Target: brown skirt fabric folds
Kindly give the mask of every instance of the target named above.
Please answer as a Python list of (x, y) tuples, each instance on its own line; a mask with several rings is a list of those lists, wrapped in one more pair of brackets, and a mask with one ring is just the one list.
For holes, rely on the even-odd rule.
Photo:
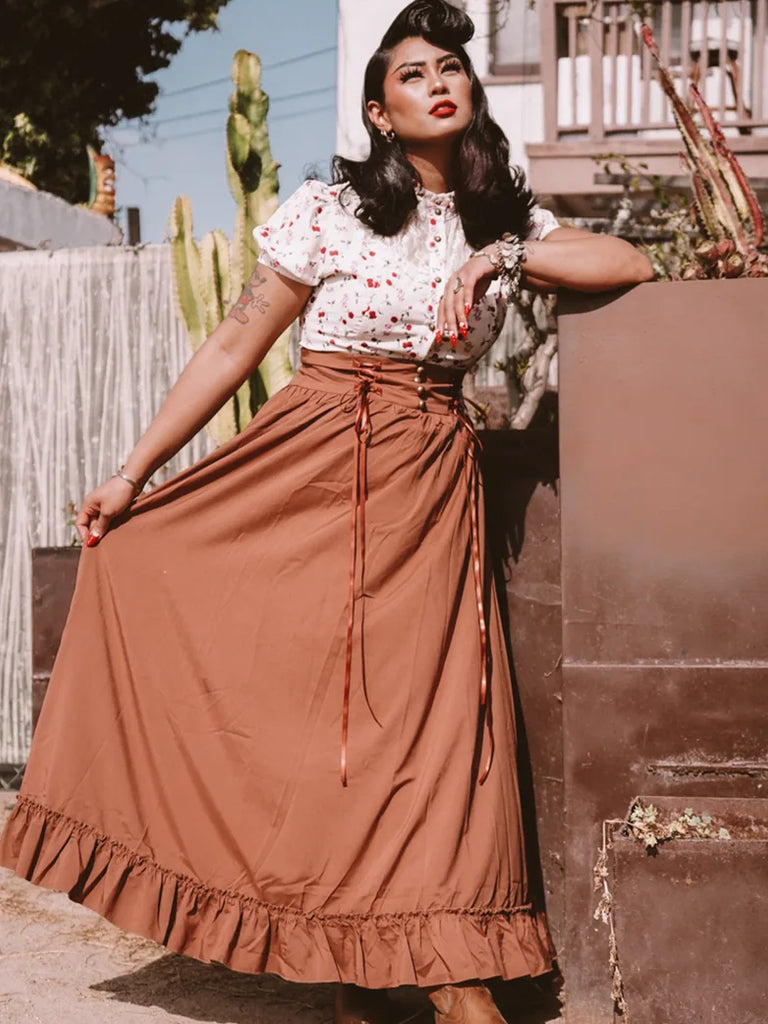
[[(302, 365), (289, 385), (270, 399), (239, 436), (137, 501), (96, 547), (82, 550), (76, 591), (18, 802), (0, 843), (0, 862), (37, 884), (64, 891), (118, 925), (195, 958), (305, 982), (346, 981), (374, 988), (541, 974), (551, 969), (554, 952), (544, 917), (529, 904), (515, 763), (515, 727), (510, 677), (496, 600), (484, 552), (482, 490), (476, 478), (473, 433), (462, 412), (457, 371), (383, 359), (302, 351)], [(486, 653), (487, 701), (481, 695), (483, 645)], [(487, 778), (480, 783), (493, 738), (495, 750)]]

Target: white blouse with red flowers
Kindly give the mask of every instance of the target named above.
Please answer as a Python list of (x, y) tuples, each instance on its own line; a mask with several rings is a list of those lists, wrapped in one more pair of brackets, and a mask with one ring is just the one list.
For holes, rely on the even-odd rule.
[[(438, 303), (448, 277), (465, 263), (473, 249), (466, 240), (452, 193), (434, 193), (419, 187), (417, 210), (396, 236), (380, 236), (354, 216), (357, 198), (350, 188), (339, 202), (342, 185), (332, 185), (308, 179), (254, 233), (260, 248), (259, 262), (281, 274), (314, 287), (300, 318), (300, 346), (318, 351), (342, 351), (471, 366), (491, 347), (501, 331), (507, 308), (496, 280), (469, 314), (467, 339), (458, 338), (455, 350), (448, 339), (435, 343)], [(535, 206), (529, 239), (542, 239), (559, 225), (552, 213)]]

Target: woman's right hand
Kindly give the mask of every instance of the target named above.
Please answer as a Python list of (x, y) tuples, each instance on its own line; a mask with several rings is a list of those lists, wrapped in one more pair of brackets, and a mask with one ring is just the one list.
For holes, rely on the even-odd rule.
[(131, 505), (138, 492), (133, 486), (120, 476), (113, 476), (90, 492), (85, 496), (75, 521), (75, 526), (83, 542), (88, 546), (92, 546), (98, 542), (108, 529), (113, 518), (121, 513)]

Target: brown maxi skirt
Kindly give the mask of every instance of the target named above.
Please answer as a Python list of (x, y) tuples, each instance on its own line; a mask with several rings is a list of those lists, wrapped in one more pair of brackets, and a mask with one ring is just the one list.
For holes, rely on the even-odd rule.
[(0, 862), (36, 884), (63, 891), (120, 926), (195, 958), (302, 982), (342, 981), (377, 988), (546, 973), (555, 954), (544, 916), (529, 904), (515, 760), (516, 738), (509, 667), (484, 542), (482, 486), (477, 474), (476, 439), (460, 399), (460, 371), (409, 362), (305, 351), (292, 382), (268, 401), (240, 435), (138, 500), (97, 545), (81, 552), (76, 590), (20, 795), (0, 842)]

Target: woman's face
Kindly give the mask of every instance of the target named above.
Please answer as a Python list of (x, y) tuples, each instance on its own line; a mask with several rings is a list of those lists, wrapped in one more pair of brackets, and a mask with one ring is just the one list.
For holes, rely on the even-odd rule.
[(417, 148), (421, 145), (453, 140), (467, 129), (472, 117), (471, 82), (458, 56), (421, 38), (408, 38), (392, 50), (383, 86), (383, 104), (371, 100), (367, 105), (370, 118), (376, 127), (385, 131), (393, 130), (404, 145)]

